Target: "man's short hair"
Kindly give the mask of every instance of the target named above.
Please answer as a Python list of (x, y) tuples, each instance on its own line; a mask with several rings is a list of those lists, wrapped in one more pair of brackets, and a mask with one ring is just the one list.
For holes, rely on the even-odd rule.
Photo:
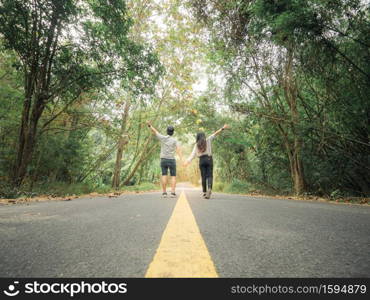
[(173, 135), (174, 131), (174, 127), (172, 126), (168, 126), (167, 129), (167, 134), (171, 136)]

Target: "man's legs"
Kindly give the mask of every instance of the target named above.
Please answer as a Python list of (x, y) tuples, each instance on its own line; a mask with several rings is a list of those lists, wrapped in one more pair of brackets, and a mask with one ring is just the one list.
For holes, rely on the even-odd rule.
[(161, 183), (162, 189), (164, 196), (166, 193), (167, 178), (168, 170), (168, 165), (166, 160), (165, 159), (161, 159), (160, 167), (161, 167), (162, 174), (161, 179)]
[(163, 193), (166, 193), (167, 177), (167, 175), (162, 175), (161, 180), (162, 189)]
[(176, 185), (176, 176), (171, 176), (171, 192), (174, 193), (175, 193)]

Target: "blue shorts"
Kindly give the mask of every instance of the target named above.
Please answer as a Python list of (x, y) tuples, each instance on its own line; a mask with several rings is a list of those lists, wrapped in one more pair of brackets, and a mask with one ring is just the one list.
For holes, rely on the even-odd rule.
[(160, 164), (162, 172), (162, 176), (168, 175), (168, 168), (170, 171), (170, 175), (172, 176), (176, 176), (176, 161), (175, 159), (171, 159), (161, 158), (161, 162)]

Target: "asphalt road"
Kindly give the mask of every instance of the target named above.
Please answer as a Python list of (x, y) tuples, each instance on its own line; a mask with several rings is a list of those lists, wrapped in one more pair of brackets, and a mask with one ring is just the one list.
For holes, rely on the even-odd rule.
[[(362, 206), (339, 205), (327, 203), (279, 199), (259, 198), (215, 193), (210, 200), (201, 199), (199, 190), (187, 187), (180, 187), (177, 193), (184, 192), (210, 256), (219, 277), (370, 277), (370, 207)], [(0, 206), (0, 277), (144, 277), (155, 254), (178, 199), (161, 199), (160, 193), (127, 194), (116, 198), (81, 198), (70, 201), (54, 201)]]

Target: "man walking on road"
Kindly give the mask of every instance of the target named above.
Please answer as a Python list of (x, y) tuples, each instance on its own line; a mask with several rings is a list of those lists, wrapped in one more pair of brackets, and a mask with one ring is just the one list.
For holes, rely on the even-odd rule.
[(167, 129), (167, 135), (162, 135), (153, 127), (149, 121), (147, 121), (148, 126), (158, 139), (161, 143), (161, 147), (160, 156), (161, 162), (160, 164), (162, 172), (161, 182), (163, 194), (162, 192), (162, 197), (167, 197), (166, 187), (167, 181), (168, 170), (169, 168), (171, 179), (171, 196), (172, 198), (176, 197), (175, 189), (176, 187), (176, 165), (175, 152), (177, 152), (182, 160), (182, 153), (177, 140), (173, 137), (174, 131), (174, 127), (170, 126)]

